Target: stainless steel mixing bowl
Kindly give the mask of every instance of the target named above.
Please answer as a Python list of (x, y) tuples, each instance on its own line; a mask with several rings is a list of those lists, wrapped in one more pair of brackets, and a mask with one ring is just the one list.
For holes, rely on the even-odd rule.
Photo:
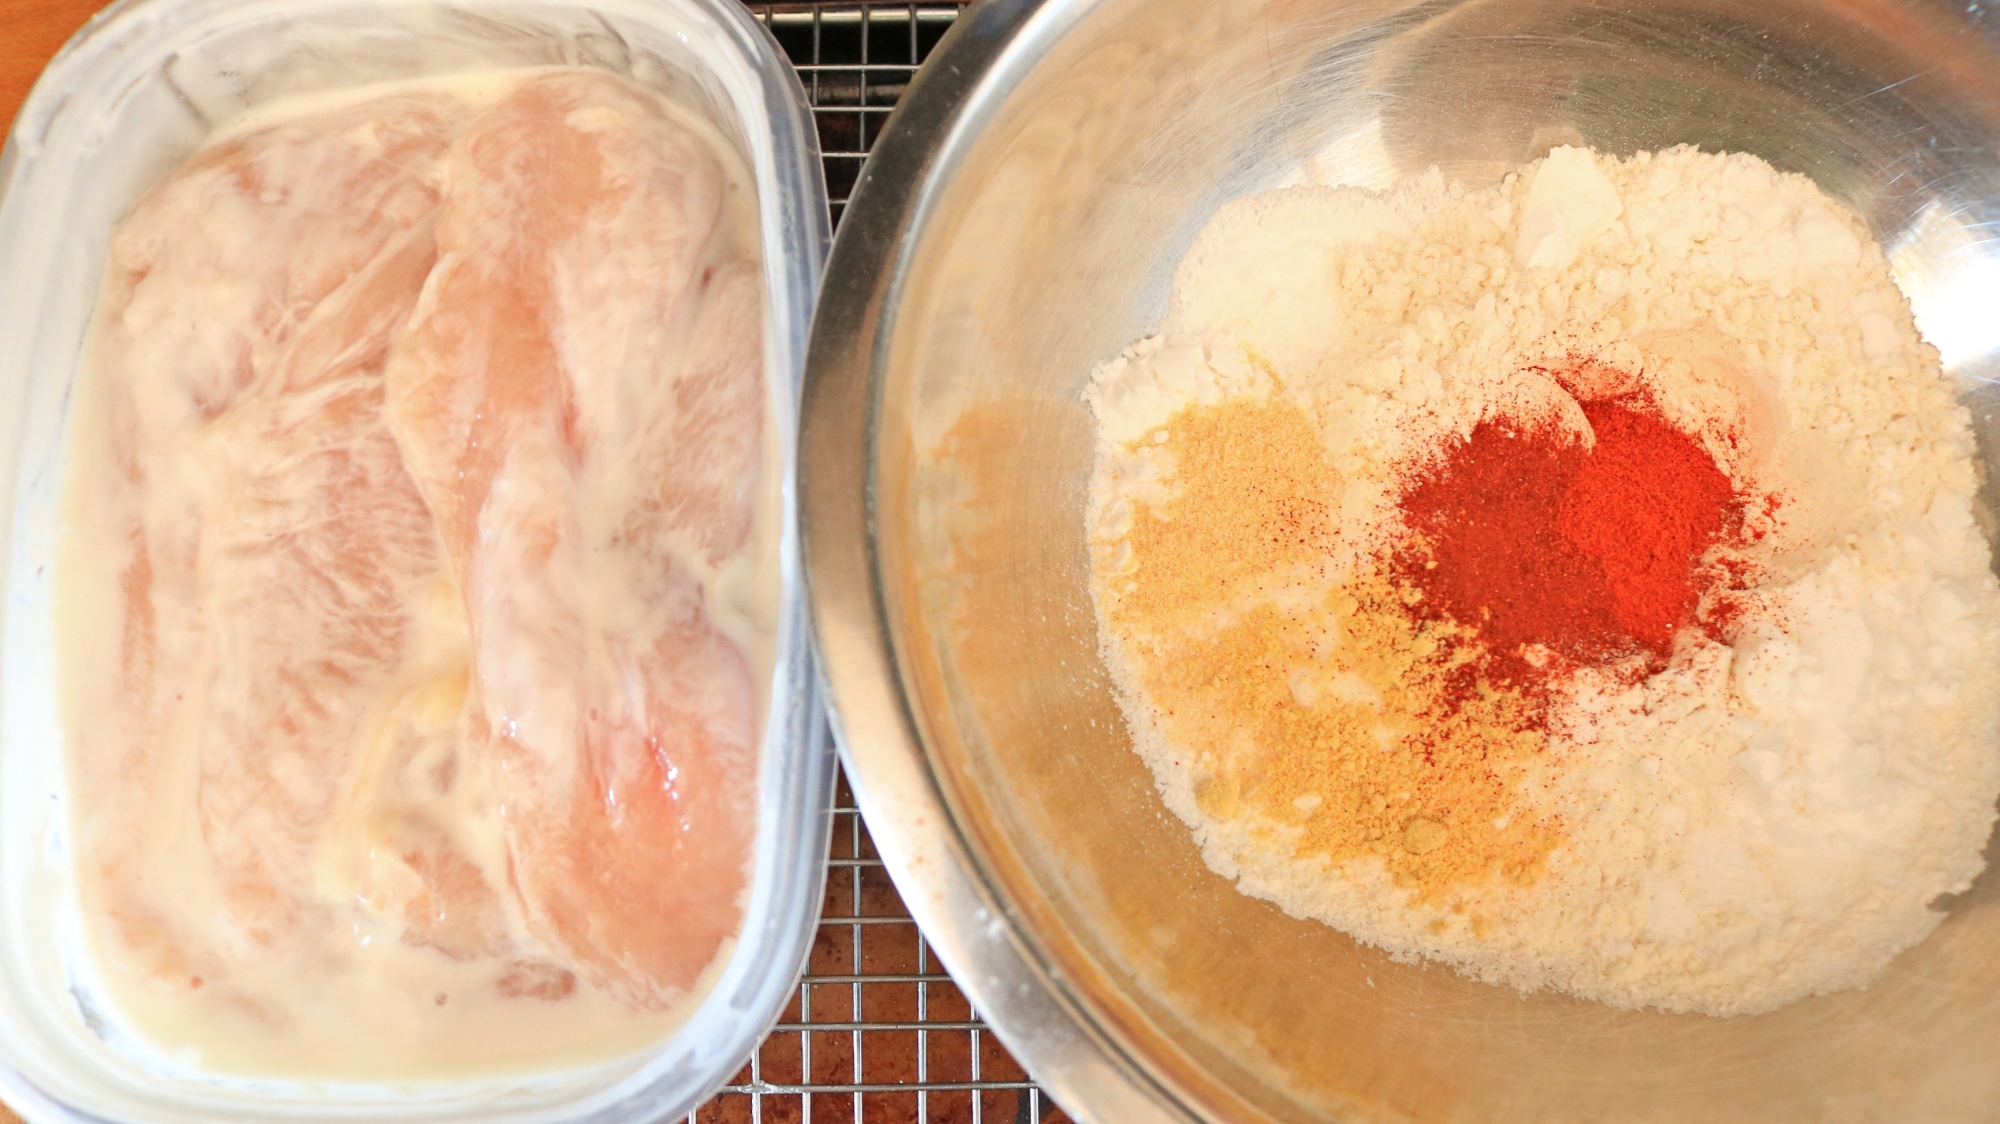
[(1728, 1019), (1639, 1013), (1475, 984), (1444, 968), (1398, 964), (1328, 928), (1243, 896), (1206, 868), (1131, 749), (1097, 654), (1082, 518), (1092, 427), (1079, 393), (1091, 366), (1158, 322), (1172, 265), (1201, 223), (1227, 198), (1305, 178), (1376, 186), (1427, 167), (1482, 184), (1566, 141), (1617, 153), (1684, 143), (1753, 153), (1810, 177), (1867, 218), (1976, 418), (1989, 460), (2000, 434), (2000, 8), (1985, 0), (988, 0), (960, 23), (911, 90), (846, 214), (812, 344), (802, 490), (818, 623), (850, 771), (883, 855), (944, 957), (1006, 1040), (1079, 1116), (1111, 1124), (1155, 1120), (1939, 1122), (2000, 1119), (2000, 875), (1950, 902), (1944, 925), (1869, 989), (1809, 1000), (1768, 1015)]

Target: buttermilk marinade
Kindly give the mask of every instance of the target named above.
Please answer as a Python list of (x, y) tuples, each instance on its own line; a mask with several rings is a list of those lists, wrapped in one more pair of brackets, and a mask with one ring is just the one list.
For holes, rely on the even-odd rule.
[(494, 73), (273, 106), (223, 131), (141, 200), (114, 235), (71, 454), (74, 481), (62, 590), (77, 871), (98, 973), (122, 1015), (171, 1058), (215, 1071), (384, 1080), (578, 1064), (632, 1051), (668, 1033), (713, 978), (741, 927), (756, 821), (755, 772), (772, 653), (777, 481), (771, 466), (755, 200), (739, 157), (708, 125), (629, 82), (593, 71)]
[(1561, 147), (1493, 187), (1474, 191), (1428, 174), (1385, 193), (1322, 185), (1279, 190), (1224, 206), (1181, 261), (1163, 328), (1097, 368), (1088, 391), (1099, 439), (1088, 521), (1101, 642), (1137, 749), (1214, 869), (1251, 893), (1406, 958), (1436, 958), (1483, 980), (1640, 1007), (1730, 1016), (1868, 982), (1942, 919), (1932, 903), (1978, 875), (2000, 788), (2000, 590), (1975, 518), (1971, 423), (1861, 222), (1806, 181), (1749, 156), (1676, 149), (1618, 159)]

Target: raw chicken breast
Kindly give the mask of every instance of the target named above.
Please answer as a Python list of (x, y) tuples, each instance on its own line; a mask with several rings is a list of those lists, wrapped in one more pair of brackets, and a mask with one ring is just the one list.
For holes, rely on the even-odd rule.
[(531, 932), (562, 952), (587, 980), (644, 1005), (663, 1006), (688, 990), (739, 926), (751, 847), (759, 690), (740, 648), (719, 629), (707, 592), (714, 569), (743, 548), (758, 506), (763, 428), (757, 261), (749, 202), (708, 143), (623, 82), (569, 71), (532, 79), (470, 127), (447, 158), (437, 236), (439, 259), (387, 371), (389, 423), (436, 522), (469, 618), (473, 658), (465, 737), (491, 754), (485, 765)]
[[(393, 330), (407, 317), (434, 259), (435, 184), (425, 170), (441, 157), (462, 116), (443, 100), (411, 97), (258, 133), (206, 150), (142, 201), (115, 238), (101, 322), (112, 472), (96, 518), (114, 524), (123, 633), (79, 762), (93, 801), (83, 823), (85, 862), (100, 867), (99, 904), (161, 971), (213, 979), (230, 958), (286, 957), (299, 933), (331, 923), (312, 886), (317, 843), (336, 806), (375, 695), (396, 672), (404, 646), (406, 599), (437, 568), (437, 534), (381, 418), (382, 372)], [(222, 918), (222, 945), (190, 939), (172, 922), (191, 894)], [(172, 868), (186, 835), (200, 838), (207, 869)], [(161, 752), (177, 738), (194, 738), (192, 759), (175, 763)]]

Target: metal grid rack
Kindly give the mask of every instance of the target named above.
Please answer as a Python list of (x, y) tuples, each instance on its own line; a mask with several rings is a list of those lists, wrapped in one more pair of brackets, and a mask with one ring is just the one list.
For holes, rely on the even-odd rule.
[(691, 1115), (694, 1124), (1067, 1124), (1069, 1119), (1009, 1055), (937, 962), (882, 866), (843, 777), (836, 796), (828, 878), (818, 931), (804, 978), (770, 1036), (716, 1097)]
[(963, 0), (899, 2), (758, 3), (753, 0), (746, 5), (771, 29), (800, 76), (813, 109), (823, 156), (832, 218), (837, 226), (864, 159), (916, 70), (963, 8)]
[[(827, 884), (820, 923), (805, 976), (774, 1030), (749, 1061), (714, 1098), (690, 1115), (690, 1124), (1067, 1124), (1068, 1118), (1009, 1055), (936, 960), (886, 874), (843, 777), (836, 792)], [(769, 26), (801, 76), (813, 109), (823, 154), (833, 222), (838, 223), (866, 155), (916, 69), (960, 11), (960, 3), (920, 2), (748, 3), (753, 13)]]

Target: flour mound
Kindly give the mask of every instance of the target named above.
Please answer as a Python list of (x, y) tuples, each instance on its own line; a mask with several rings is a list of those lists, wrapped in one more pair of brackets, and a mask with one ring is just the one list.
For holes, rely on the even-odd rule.
[[(1100, 427), (1089, 519), (1102, 647), (1137, 747), (1213, 869), (1296, 916), (1318, 919), (1401, 958), (1435, 958), (1483, 981), (1571, 993), (1614, 1005), (1733, 1016), (1867, 983), (1941, 921), (1936, 898), (1965, 890), (1980, 871), (2000, 789), (2000, 587), (1972, 513), (1976, 480), (1971, 425), (1862, 223), (1809, 182), (1749, 156), (1681, 148), (1617, 159), (1565, 147), (1492, 187), (1473, 191), (1430, 172), (1381, 195), (1349, 187), (1300, 186), (1234, 201), (1214, 216), (1182, 261), (1163, 328), (1097, 368), (1087, 395)], [(1304, 847), (1312, 817), (1356, 814), (1308, 795), (1283, 815), (1257, 812), (1234, 779), (1220, 798), (1220, 762), (1243, 746), (1183, 744), (1147, 686), (1174, 646), (1123, 609), (1146, 575), (1131, 546), (1134, 525), (1182, 495), (1170, 434), (1196, 411), (1239, 399), (1288, 403), (1312, 419), (1333, 476), (1323, 563), (1217, 609), (1219, 623), (1267, 608), (1285, 621), (1354, 576), (1396, 514), (1398, 472), (1493, 416), (1566, 418), (1566, 393), (1534, 370), (1581, 352), (1629, 374), (1669, 422), (1700, 440), (1742, 493), (1781, 498), (1745, 562), (1757, 575), (1727, 642), (1684, 631), (1667, 668), (1638, 678), (1611, 668), (1576, 673), (1550, 704), (1546, 746), (1509, 782), (1514, 808), (1488, 823), (1450, 827), (1504, 834), (1532, 821), (1561, 827), (1541, 870), (1497, 872), (1423, 894), (1378, 856), (1332, 858)], [(1429, 849), (1435, 823), (1378, 846)]]

